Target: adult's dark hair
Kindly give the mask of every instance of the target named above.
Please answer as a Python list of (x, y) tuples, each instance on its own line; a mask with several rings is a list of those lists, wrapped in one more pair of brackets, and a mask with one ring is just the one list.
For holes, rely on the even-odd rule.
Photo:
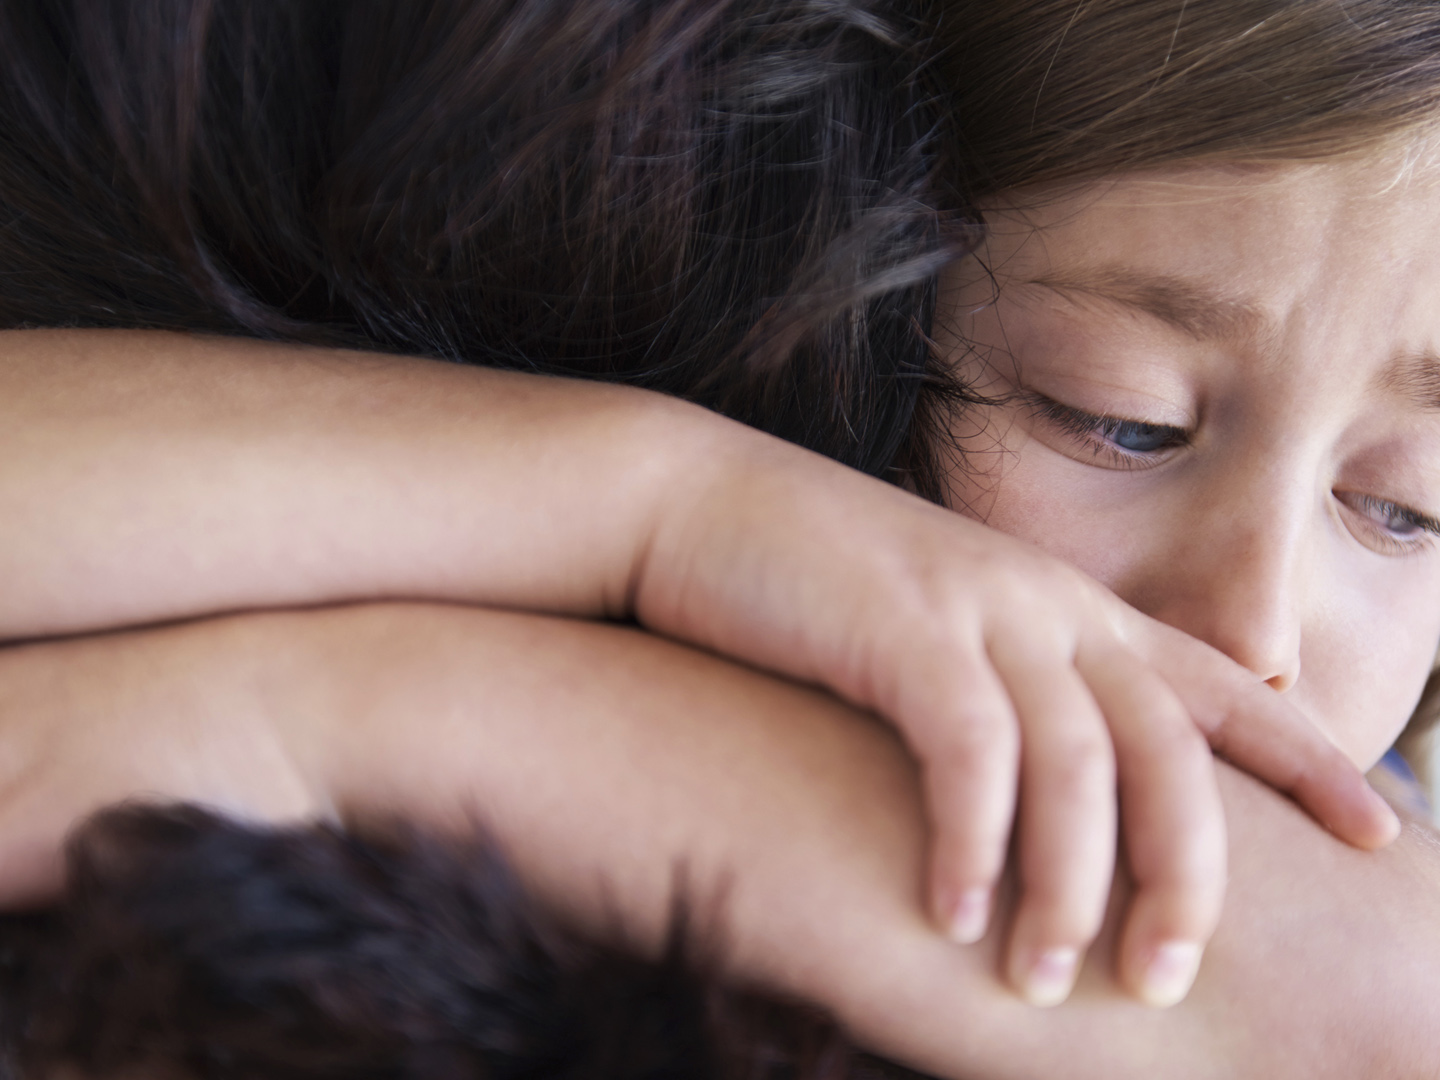
[[(0, 326), (156, 327), (415, 353), (456, 361), (615, 380), (681, 395), (935, 497), (942, 488), (922, 403), (945, 393), (946, 379), (927, 372), (932, 277), (949, 252), (927, 194), (936, 118), (906, 15), (870, 4), (803, 0), (301, 0), (83, 0), (0, 3)], [(413, 834), (365, 839), (322, 830), (269, 833), (186, 812), (150, 811), (103, 818), (76, 841), (63, 902), (35, 918), (0, 920), (0, 1072), (316, 1079), (327, 1077), (844, 1080), (908, 1075), (855, 1052), (823, 1015), (721, 986), (679, 926), (671, 955), (653, 965), (577, 940), (546, 919), (481, 847), (455, 851)]]
[(686, 397), (869, 472), (905, 480), (933, 498), (941, 492), (933, 432), (914, 422), (921, 384), (946, 382), (927, 368), (932, 279), (948, 250), (927, 195), (937, 115), (916, 47), (917, 10), (862, 0), (180, 0), (2, 0), (0, 13), (0, 326), (160, 327), (413, 353), (458, 361), (619, 381)]
[(1378, 140), (1432, 124), (1440, 98), (1440, 9), (1430, 0), (396, 0), (0, 0), (0, 326), (147, 326), (403, 351), (461, 361), (624, 381), (687, 397), (847, 463), (942, 497), (948, 407), (965, 394), (927, 347), (935, 271), (961, 249), (973, 204), (998, 190), (1197, 160), (1311, 159), (1362, 152)]
[(11, 1080), (67, 1075), (96, 1080), (149, 1076), (177, 1080), (924, 1080), (916, 1073), (859, 1053), (824, 1015), (795, 1002), (781, 1002), (723, 983), (712, 951), (723, 943), (701, 914), (677, 911), (668, 949), (654, 962), (578, 939), (529, 900), (500, 858), (481, 840), (443, 842), (394, 825), (348, 834), (322, 826), (270, 830), (236, 825), (197, 808), (132, 806), (109, 811), (87, 824), (68, 846), (68, 890), (62, 904), (42, 913), (0, 920), (0, 1079)]
[[(460, 361), (623, 381), (687, 397), (857, 467), (941, 495), (946, 402), (963, 396), (927, 348), (936, 271), (962, 248), (973, 207), (998, 190), (1200, 160), (1297, 160), (1349, 155), (1432, 124), (1440, 101), (1440, 5), (1431, 0), (388, 0), (0, 0), (0, 326), (157, 327), (409, 352)], [(72, 1060), (117, 1012), (78, 1012), (97, 969), (149, 960), (156, 1009), (210, 1002), (143, 933), (165, 925), (173, 878), (122, 873), (171, 843), (163, 831), (100, 835), (121, 875), (83, 877), (97, 888), (25, 930), (9, 970), (40, 1061)], [(255, 839), (216, 822), (194, 822), (189, 898), (203, 897), (197, 934), (269, 917), (256, 908), (214, 916), (227, 893), (214, 876), (240, 857), (256, 886), (304, 884), (293, 897), (322, 936), (386, 905), (427, 867), (397, 860), (388, 875), (337, 837)], [(218, 1010), (164, 1031), (199, 1033), (208, 1053), (238, 1014)], [(333, 909), (305, 907), (324, 890), (313, 865), (347, 869)], [(204, 1075), (241, 1075), (220, 1052), (181, 1062)], [(316, 983), (319, 1006), (343, 1004), (344, 979)], [(296, 954), (270, 956), (274, 973), (306, 960), (302, 938)], [(63, 997), (45, 973), (76, 972)], [(389, 927), (409, 942), (411, 926), (402, 917)], [(395, 988), (380, 978), (368, 1007)]]

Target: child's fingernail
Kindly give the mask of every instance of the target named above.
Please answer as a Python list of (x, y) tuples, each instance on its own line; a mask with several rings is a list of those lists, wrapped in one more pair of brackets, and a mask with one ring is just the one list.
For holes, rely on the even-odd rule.
[(1376, 792), (1372, 788), (1372, 793), (1377, 810), (1377, 815), (1382, 822), (1383, 832), (1380, 839), (1380, 846), (1386, 846), (1397, 838), (1402, 830), (1402, 824), (1396, 811)]
[(990, 917), (991, 891), (983, 886), (961, 891), (951, 908), (947, 922), (947, 931), (950, 938), (958, 944), (973, 944), (984, 937)]
[(1141, 993), (1142, 1000), (1151, 1007), (1164, 1008), (1180, 1003), (1189, 991), (1198, 973), (1202, 952), (1201, 947), (1193, 942), (1173, 941), (1159, 945), (1145, 970)]
[(1076, 977), (1079, 954), (1076, 948), (1062, 947), (1040, 952), (1024, 977), (1020, 991), (1030, 1004), (1042, 1007), (1048, 1007), (1060, 1004), (1068, 997)]

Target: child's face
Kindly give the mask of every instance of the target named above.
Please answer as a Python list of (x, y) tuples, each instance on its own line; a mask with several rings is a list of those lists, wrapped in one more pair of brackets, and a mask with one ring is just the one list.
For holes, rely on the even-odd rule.
[(943, 306), (962, 342), (954, 351), (967, 381), (1003, 402), (966, 411), (955, 424), (967, 457), (952, 479), (951, 504), (1080, 566), (1139, 609), (1207, 641), (1282, 689), (1364, 767), (1374, 762), (1404, 725), (1434, 660), (1440, 629), (1440, 172), (1428, 168), (1398, 180), (1397, 160), (1381, 164), (1184, 170), (1091, 184), (988, 214), (992, 234), (982, 252), (950, 273)]

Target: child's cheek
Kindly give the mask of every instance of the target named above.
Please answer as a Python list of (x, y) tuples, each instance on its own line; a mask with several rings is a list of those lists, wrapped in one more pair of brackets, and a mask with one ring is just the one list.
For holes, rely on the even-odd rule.
[(1330, 619), (1307, 627), (1302, 636), (1301, 676), (1288, 696), (1319, 725), (1361, 769), (1373, 766), (1406, 726), (1435, 663), (1437, 642), (1440, 638), (1440, 595), (1431, 603), (1419, 603), (1435, 593), (1420, 592), (1410, 600), (1387, 609), (1379, 605), (1367, 612), (1330, 612)]

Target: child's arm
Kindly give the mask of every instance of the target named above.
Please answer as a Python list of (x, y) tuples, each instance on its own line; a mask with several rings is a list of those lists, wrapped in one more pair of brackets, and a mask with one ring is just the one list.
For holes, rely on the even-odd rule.
[[(230, 610), (380, 597), (445, 599), (579, 615), (633, 615), (648, 627), (829, 688), (895, 722), (922, 762), (936, 832), (932, 906), (964, 941), (983, 932), (1020, 792), (1020, 868), (1025, 894), (1012, 930), (1011, 976), (1038, 1001), (1064, 996), (1073, 959), (1099, 928), (1113, 861), (1118, 772), (1130, 864), (1140, 879), (1125, 946), (1129, 971), (1144, 967), (1164, 942), (1199, 948), (1217, 920), (1224, 878), (1223, 821), (1201, 730), (1230, 758), (1297, 797), (1343, 837), (1368, 846), (1386, 841), (1395, 825), (1352, 766), (1259, 681), (1190, 638), (1141, 617), (1072, 569), (979, 525), (810, 454), (682, 403), (633, 391), (410, 360), (151, 334), (27, 332), (0, 337), (0, 572), (0, 635), (23, 639)], [(1150, 986), (1152, 1000), (1173, 999), (1176, 989)]]
[[(926, 835), (916, 768), (892, 734), (830, 697), (632, 630), (589, 623), (430, 605), (368, 605), (324, 611), (251, 615), (0, 651), (0, 742), (8, 748), (48, 734), (52, 753), (31, 761), (28, 789), (0, 788), (0, 832), (39, 828), (32, 808), (70, 799), (72, 813), (137, 790), (204, 799), (221, 783), (225, 808), (269, 818), (337, 811), (352, 816), (396, 811), (434, 828), (469, 828), (477, 819), (502, 841), (535, 893), (602, 935), (624, 926), (637, 944), (660, 945), (676, 880), (685, 880), (702, 921), (718, 898), (729, 970), (834, 1009), (864, 1043), (939, 1075), (991, 1080), (1057, 1076), (1070, 1080), (1328, 1080), (1432, 1078), (1440, 1005), (1433, 983), (1440, 966), (1440, 850), (1416, 832), (1380, 855), (1363, 855), (1320, 833), (1273, 794), (1222, 766), (1220, 786), (1237, 829), (1230, 843), (1234, 876), (1225, 915), (1190, 1000), (1172, 1011), (1144, 1010), (1120, 994), (1107, 959), (1089, 963), (1071, 1002), (1055, 1011), (1026, 1009), (997, 981), (998, 930), (973, 949), (955, 950), (926, 922), (919, 899)], [(210, 736), (187, 746), (182, 736), (200, 727), (228, 740), (216, 753)], [(1104, 934), (1117, 932), (1117, 904)]]

